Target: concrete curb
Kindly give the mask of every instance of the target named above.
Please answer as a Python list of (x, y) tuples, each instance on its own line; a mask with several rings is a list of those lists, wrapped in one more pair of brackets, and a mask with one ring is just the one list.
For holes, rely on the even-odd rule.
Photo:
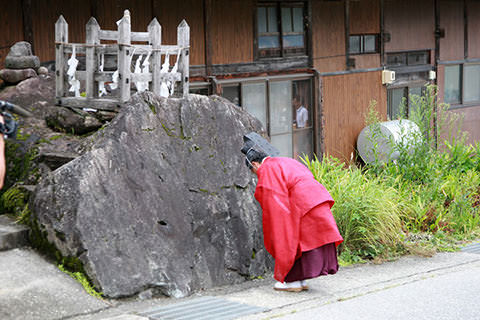
[(8, 250), (25, 246), (28, 244), (28, 235), (29, 229), (23, 225), (17, 224), (15, 220), (5, 215), (0, 215), (0, 251)]

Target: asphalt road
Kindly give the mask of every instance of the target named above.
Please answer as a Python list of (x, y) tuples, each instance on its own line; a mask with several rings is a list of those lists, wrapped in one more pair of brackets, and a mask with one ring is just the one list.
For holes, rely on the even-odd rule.
[(411, 319), (434, 320), (449, 319), (463, 320), (480, 319), (480, 303), (478, 296), (480, 289), (480, 264), (474, 264), (439, 275), (426, 273), (422, 279), (401, 285), (397, 285), (374, 292), (348, 298), (343, 301), (339, 301), (318, 307), (313, 307), (302, 311), (298, 311), (278, 318), (286, 320), (305, 319), (365, 320), (386, 319)]
[[(311, 290), (299, 293), (279, 292), (272, 289), (274, 281), (271, 277), (205, 290), (181, 299), (141, 296), (124, 300), (99, 300), (88, 295), (78, 283), (32, 250), (26, 248), (0, 252), (0, 320), (66, 320), (149, 320), (145, 313), (150, 310), (165, 307), (173, 307), (179, 304), (190, 307), (200, 299), (211, 299), (243, 304), (250, 313), (241, 315), (233, 313), (228, 319), (243, 320), (288, 319), (326, 319), (331, 320), (382, 319), (412, 319), (417, 320), (440, 319), (480, 319), (480, 304), (478, 300), (480, 289), (480, 254), (464, 252), (441, 253), (429, 258), (413, 256), (402, 257), (396, 261), (379, 264), (365, 264), (341, 268), (336, 275), (316, 278), (308, 281)], [(208, 309), (212, 316), (208, 320), (215, 319), (216, 310)], [(195, 318), (197, 310), (193, 309), (189, 313)]]

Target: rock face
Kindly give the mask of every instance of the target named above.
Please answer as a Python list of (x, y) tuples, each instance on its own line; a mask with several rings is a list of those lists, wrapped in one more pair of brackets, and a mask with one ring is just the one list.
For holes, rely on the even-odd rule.
[(159, 98), (147, 92), (135, 95), (110, 124), (93, 136), (87, 152), (47, 175), (37, 187), (31, 200), (33, 211), (39, 224), (47, 233), (49, 238), (65, 256), (79, 257), (91, 279), (109, 297), (129, 296), (153, 289), (169, 296), (180, 297), (201, 289), (243, 281), (248, 277), (261, 275), (273, 265), (264, 248), (261, 227), (261, 211), (253, 196), (255, 184), (254, 176), (246, 169), (241, 151), (243, 134), (261, 129), (260, 122), (223, 98), (191, 95), (184, 99)]

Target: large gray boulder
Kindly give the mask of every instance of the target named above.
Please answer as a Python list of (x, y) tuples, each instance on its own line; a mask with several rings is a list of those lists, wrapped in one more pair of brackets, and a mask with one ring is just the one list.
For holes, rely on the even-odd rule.
[(57, 169), (42, 179), (31, 199), (33, 211), (40, 226), (64, 256), (77, 256), (83, 263), (88, 275), (106, 296), (115, 298), (133, 295), (148, 290), (154, 290), (169, 296), (181, 297), (200, 289), (240, 282), (262, 274), (272, 266), (272, 261), (264, 249), (261, 226), (261, 211), (253, 196), (255, 184), (254, 176), (246, 169), (241, 151), (243, 134), (262, 128), (260, 122), (223, 98), (191, 95), (183, 99), (159, 98), (148, 92), (135, 95), (110, 124), (95, 134), (83, 155)]

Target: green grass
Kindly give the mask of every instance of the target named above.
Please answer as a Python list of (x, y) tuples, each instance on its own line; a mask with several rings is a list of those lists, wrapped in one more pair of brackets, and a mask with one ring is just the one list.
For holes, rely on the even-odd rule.
[(80, 283), (84, 288), (88, 294), (97, 298), (102, 299), (102, 297), (103, 293), (96, 291), (95, 289), (90, 283), (84, 273), (78, 272), (73, 272), (69, 271), (65, 268), (63, 264), (61, 264), (57, 266), (61, 271), (67, 274)]

